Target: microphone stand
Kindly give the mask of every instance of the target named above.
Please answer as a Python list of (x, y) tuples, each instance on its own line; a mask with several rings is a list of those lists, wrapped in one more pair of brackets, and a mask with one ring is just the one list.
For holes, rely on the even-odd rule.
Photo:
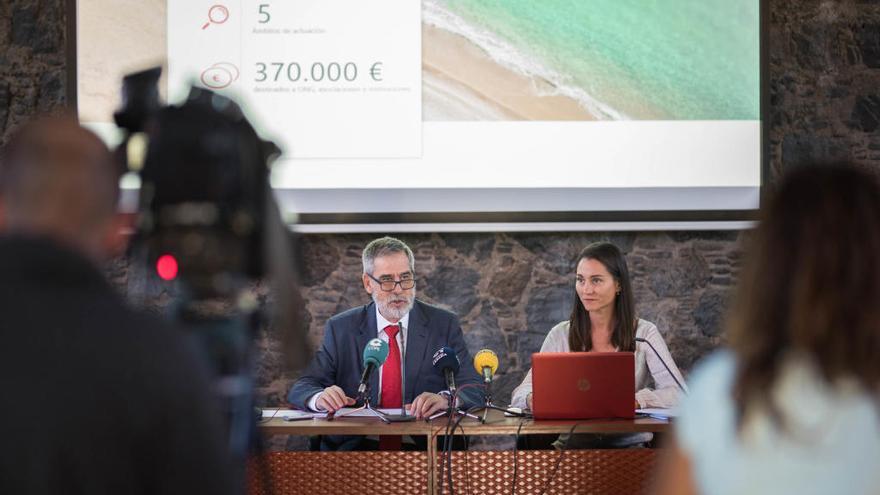
[[(481, 421), (479, 417), (469, 412), (458, 407), (453, 405), (450, 409), (453, 409), (453, 415), (459, 415), (467, 417)], [(450, 401), (451, 403), (454, 397), (450, 396)]]
[(391, 423), (380, 410), (374, 409), (371, 405), (369, 384), (365, 390), (359, 399), (363, 399), (363, 404), (362, 406), (351, 410), (344, 413), (335, 415), (336, 418), (352, 415), (359, 411), (369, 412), (373, 416), (377, 417), (386, 423)]
[(634, 341), (647, 344), (672, 378), (680, 390), (687, 396), (687, 391), (684, 387), (679, 381), (676, 377), (660, 354), (652, 344), (646, 339), (636, 337)]
[(395, 422), (405, 422), (414, 421), (415, 417), (408, 414), (405, 408), (406, 372), (406, 343), (405, 330), (402, 323), (398, 322), (400, 329), (398, 334), (400, 338), (401, 364), (401, 414), (388, 414), (378, 410), (378, 412), (383, 415), (386, 423)]
[(403, 326), (402, 322), (398, 322), (400, 329), (399, 333), (401, 342), (400, 350), (401, 352), (401, 403), (400, 401), (401, 409), (401, 415), (406, 421), (407, 412), (405, 408), (406, 376), (406, 338), (405, 329)]
[(370, 384), (367, 382), (363, 388), (363, 392), (359, 393), (358, 399), (364, 401), (362, 406), (343, 413), (334, 415), (336, 418), (352, 415), (357, 412), (362, 411), (368, 412), (373, 416), (380, 418), (384, 423), (390, 423), (390, 422), (381, 411), (373, 408), (371, 404)]
[(440, 412), (433, 415), (428, 418), (428, 420), (432, 420), (446, 414), (450, 415), (450, 417), (454, 417), (457, 415), (468, 417), (482, 422), (481, 418), (471, 413), (460, 408), (455, 406), (454, 402), (455, 396), (455, 391), (453, 390), (449, 392), (448, 401), (448, 406), (446, 410)]
[(524, 417), (525, 415), (521, 413), (517, 413), (506, 408), (498, 406), (493, 403), (491, 391), (491, 380), (485, 381), (486, 390), (485, 397), (485, 402), (483, 406), (484, 411), (481, 419), (481, 423), (485, 424), (490, 410), (496, 410), (508, 414), (516, 416)]

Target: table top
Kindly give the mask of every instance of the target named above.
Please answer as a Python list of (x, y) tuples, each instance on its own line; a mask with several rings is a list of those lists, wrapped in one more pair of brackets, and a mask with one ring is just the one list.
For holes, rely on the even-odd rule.
[[(537, 420), (506, 417), (499, 411), (491, 410), (485, 423), (466, 417), (459, 423), (460, 427), (454, 434), (479, 435), (515, 435), (518, 429), (520, 434), (550, 434), (569, 433), (574, 426), (574, 433), (649, 432), (668, 432), (671, 426), (668, 421), (650, 418), (620, 419), (562, 420)], [(274, 418), (260, 422), (258, 426), (264, 434), (273, 435), (432, 435), (444, 434), (447, 428), (448, 418), (442, 417), (429, 422), (423, 421), (402, 422), (385, 424), (379, 418), (363, 417), (343, 417), (330, 420), (317, 418), (293, 421), (285, 421), (279, 418)]]

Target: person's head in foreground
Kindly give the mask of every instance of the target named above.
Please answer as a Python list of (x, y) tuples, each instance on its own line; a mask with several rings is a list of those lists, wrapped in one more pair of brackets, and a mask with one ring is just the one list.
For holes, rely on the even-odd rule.
[(633, 297), (628, 269), (623, 253), (614, 244), (607, 242), (596, 242), (583, 249), (579, 255), (576, 270), (574, 301), (570, 321), (569, 344), (572, 351), (587, 351), (594, 350), (590, 329), (600, 320), (612, 322), (611, 344), (619, 350), (632, 352), (635, 348), (636, 323)]
[(692, 377), (692, 395), (684, 402), (673, 448), (659, 480), (660, 493), (837, 493), (876, 493), (880, 484), (880, 353), (880, 186), (876, 177), (848, 165), (799, 167), (784, 177), (763, 212), (751, 242), (728, 327), (731, 350), (708, 359)]
[(110, 152), (104, 143), (93, 133), (78, 125), (72, 117), (41, 117), (22, 126), (12, 134), (0, 157), (0, 227), (5, 233), (31, 237), (48, 237), (97, 261), (120, 253), (124, 243), (120, 230), (120, 217), (116, 213), (119, 177)]
[(160, 319), (133, 311), (108, 282), (98, 262), (118, 253), (124, 245), (117, 212), (118, 176), (108, 148), (94, 135), (67, 117), (38, 118), (16, 130), (0, 156), (0, 342), (0, 375), (5, 395), (29, 406), (25, 408), (0, 407), (0, 493), (78, 493), (101, 494), (132, 493), (234, 493), (236, 473), (228, 455), (227, 434), (205, 362), (188, 336)]

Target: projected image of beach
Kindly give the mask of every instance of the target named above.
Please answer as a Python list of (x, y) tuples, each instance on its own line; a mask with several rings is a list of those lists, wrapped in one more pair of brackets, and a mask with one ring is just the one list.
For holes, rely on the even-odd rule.
[(759, 120), (759, 0), (665, 0), (661, 2), (634, 0), (423, 0), (423, 120), (445, 121), (470, 120)]

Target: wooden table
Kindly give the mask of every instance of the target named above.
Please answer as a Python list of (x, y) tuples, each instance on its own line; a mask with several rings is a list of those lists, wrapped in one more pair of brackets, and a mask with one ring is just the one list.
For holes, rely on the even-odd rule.
[[(331, 470), (340, 470), (343, 474), (328, 481), (315, 481), (323, 484), (351, 480), (363, 479), (366, 475), (382, 493), (412, 493), (414, 485), (426, 488), (429, 495), (440, 491), (439, 455), (437, 447), (437, 438), (446, 434), (448, 420), (444, 417), (429, 422), (421, 421), (385, 424), (377, 418), (361, 417), (344, 417), (328, 421), (324, 419), (313, 419), (288, 422), (275, 418), (260, 424), (260, 430), (266, 435), (423, 435), (430, 439), (426, 452), (379, 452), (323, 453), (289, 452), (277, 458), (286, 457), (289, 463), (299, 463), (309, 476), (322, 474), (320, 464), (325, 461)], [(581, 433), (668, 432), (671, 425), (666, 421), (648, 418), (639, 418), (632, 420), (535, 420), (506, 417), (499, 411), (490, 411), (484, 424), (468, 417), (461, 421), (454, 435), (515, 435), (519, 429), (519, 435)], [(456, 452), (453, 457), (453, 467), (459, 472), (460, 459), (467, 455), (467, 460), (477, 463), (485, 461), (499, 467), (512, 460), (512, 452)], [(543, 465), (549, 461), (558, 464), (557, 451), (532, 451), (536, 454), (521, 453), (520, 462), (527, 462), (530, 456)], [(588, 460), (582, 453), (568, 453), (573, 463), (583, 456), (587, 463), (603, 458), (602, 451), (582, 451), (594, 456)], [(653, 452), (631, 452), (630, 456), (649, 456), (653, 463)], [(300, 493), (309, 490), (302, 482), (293, 482)], [(422, 465), (425, 469), (424, 478), (414, 474)], [(332, 488), (323, 493), (334, 493)], [(283, 488), (276, 493), (285, 493)]]
[[(554, 434), (569, 433), (575, 426), (574, 433), (604, 433), (651, 432), (668, 432), (671, 424), (667, 421), (650, 418), (637, 418), (632, 420), (620, 419), (570, 420), (542, 420), (522, 419), (514, 417), (506, 417), (500, 411), (490, 410), (485, 424), (469, 418), (463, 420), (460, 424), (466, 435), (515, 435), (520, 428), (520, 434)], [(448, 419), (444, 417), (436, 419), (430, 424), (434, 427), (435, 434), (444, 434)], [(460, 430), (455, 434), (463, 434)]]

